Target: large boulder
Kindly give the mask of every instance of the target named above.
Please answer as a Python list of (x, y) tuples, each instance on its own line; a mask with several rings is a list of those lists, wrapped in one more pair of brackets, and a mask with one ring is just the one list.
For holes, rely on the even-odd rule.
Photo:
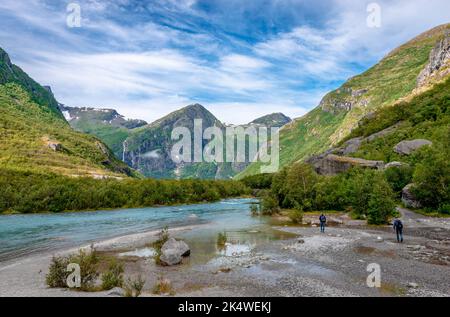
[(311, 158), (306, 162), (311, 163), (317, 173), (323, 175), (335, 175), (346, 171), (355, 166), (372, 169), (384, 169), (384, 161), (373, 161), (356, 158), (335, 155), (333, 154), (325, 154), (327, 155), (316, 156)]
[(422, 139), (418, 139), (414, 140), (408, 141), (403, 141), (399, 143), (394, 147), (394, 151), (399, 154), (405, 155), (409, 155), (413, 152), (424, 146), (428, 145), (432, 145), (432, 142), (428, 140)]
[(183, 241), (179, 241), (171, 237), (167, 242), (164, 243), (161, 249), (161, 253), (160, 260), (163, 265), (170, 266), (180, 264), (182, 261), (183, 257), (186, 257), (190, 255), (190, 249), (188, 245)]
[(385, 166), (385, 169), (394, 168), (394, 167), (399, 168), (403, 166), (407, 166), (409, 165), (401, 162), (394, 161), (389, 163), (388, 162)]
[(422, 206), (421, 204), (414, 195), (411, 190), (414, 186), (414, 184), (409, 184), (403, 188), (402, 193), (402, 201), (407, 208), (421, 208)]

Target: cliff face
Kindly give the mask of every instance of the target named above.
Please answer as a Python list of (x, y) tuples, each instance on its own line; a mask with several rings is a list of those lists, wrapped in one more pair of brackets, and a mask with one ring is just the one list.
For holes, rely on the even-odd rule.
[(430, 53), (429, 62), (423, 70), (418, 77), (417, 84), (418, 87), (424, 86), (433, 82), (434, 81), (438, 81), (450, 74), (450, 30), (445, 32), (444, 38), (437, 43)]

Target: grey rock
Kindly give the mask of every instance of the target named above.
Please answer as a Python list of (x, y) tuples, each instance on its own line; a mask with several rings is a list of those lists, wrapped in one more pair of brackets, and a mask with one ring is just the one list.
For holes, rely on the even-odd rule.
[(407, 164), (401, 162), (393, 161), (395, 162), (391, 162), (385, 165), (385, 169), (387, 169), (395, 167), (401, 167), (407, 165)]
[(54, 151), (57, 152), (59, 152), (63, 150), (63, 148), (62, 144), (55, 142), (50, 142), (52, 141), (48, 142), (48, 147)]
[(190, 249), (188, 245), (183, 241), (178, 241), (173, 238), (171, 238), (162, 246), (161, 251), (160, 262), (164, 265), (170, 266), (179, 264), (182, 262), (182, 258), (190, 255)]
[(346, 171), (355, 166), (366, 168), (375, 169), (383, 169), (385, 164), (381, 161), (373, 161), (356, 158), (335, 155), (333, 154), (326, 154), (324, 155), (314, 156), (308, 159), (306, 162), (312, 165), (317, 173), (321, 175), (335, 175)]
[(407, 141), (403, 141), (399, 143), (394, 147), (394, 151), (399, 154), (405, 155), (409, 155), (413, 152), (419, 149), (424, 146), (431, 145), (432, 145), (432, 142), (428, 140), (422, 139), (417, 139), (415, 140)]
[(408, 287), (410, 288), (414, 288), (414, 289), (418, 288), (418, 284), (413, 282), (409, 282), (411, 283), (408, 283)]
[(124, 297), (125, 295), (125, 291), (123, 289), (119, 287), (116, 287), (107, 292), (107, 296), (116, 297)]
[(403, 188), (402, 193), (402, 201), (407, 208), (421, 208), (422, 206), (421, 204), (414, 195), (411, 190), (414, 186), (414, 184), (409, 184)]

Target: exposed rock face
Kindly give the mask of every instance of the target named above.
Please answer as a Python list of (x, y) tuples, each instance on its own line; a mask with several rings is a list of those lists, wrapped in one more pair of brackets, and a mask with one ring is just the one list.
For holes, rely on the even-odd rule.
[(182, 262), (183, 257), (186, 257), (190, 255), (190, 249), (188, 245), (183, 241), (178, 241), (171, 237), (161, 248), (161, 253), (160, 260), (163, 265), (171, 266), (179, 264)]
[(402, 193), (402, 201), (407, 208), (421, 208), (422, 206), (421, 204), (414, 195), (411, 190), (414, 186), (414, 184), (409, 184), (403, 188)]
[(446, 31), (445, 38), (438, 42), (431, 52), (430, 55), (429, 62), (423, 70), (418, 77), (417, 81), (417, 85), (420, 87), (426, 84), (431, 80), (438, 80), (444, 77), (450, 73), (449, 63), (450, 61), (450, 31)]
[(320, 106), (324, 111), (333, 113), (337, 113), (343, 111), (347, 112), (352, 110), (355, 107), (363, 107), (368, 106), (369, 100), (361, 97), (368, 93), (369, 89), (359, 89), (355, 90), (349, 87), (341, 87), (341, 88), (332, 93), (331, 93), (324, 97), (320, 104)]
[(355, 166), (373, 169), (380, 169), (384, 168), (384, 162), (380, 161), (372, 161), (356, 158), (347, 157), (330, 154), (324, 154), (326, 155), (316, 156), (311, 158), (306, 162), (312, 164), (317, 173), (323, 175), (335, 175), (346, 171)]
[(394, 147), (394, 151), (399, 154), (405, 155), (409, 155), (413, 152), (424, 146), (428, 145), (432, 145), (432, 142), (428, 140), (421, 139), (417, 139), (415, 140), (407, 141), (403, 141), (399, 143)]

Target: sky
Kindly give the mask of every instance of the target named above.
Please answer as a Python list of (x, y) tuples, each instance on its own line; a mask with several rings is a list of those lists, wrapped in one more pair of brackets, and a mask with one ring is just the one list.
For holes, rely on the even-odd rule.
[(193, 103), (201, 103), (223, 122), (237, 124), (247, 123), (260, 116), (280, 111), (293, 118), (300, 117), (318, 105), (322, 97), (328, 92), (337, 88), (349, 78), (371, 67), (391, 50), (430, 28), (450, 21), (450, 0), (383, 0), (379, 1), (347, 0), (156, 0), (152, 1), (122, 0), (0, 0), (0, 47), (7, 51), (13, 61), (39, 83), (51, 86), (57, 100), (66, 106), (112, 108), (129, 118), (143, 119), (151, 122), (177, 109)]

